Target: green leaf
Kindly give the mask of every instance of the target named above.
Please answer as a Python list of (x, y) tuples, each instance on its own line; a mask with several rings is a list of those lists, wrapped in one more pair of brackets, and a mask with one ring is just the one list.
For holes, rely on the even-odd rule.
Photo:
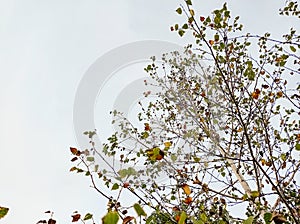
[(102, 219), (102, 223), (105, 224), (117, 224), (118, 220), (119, 220), (119, 216), (117, 212), (113, 211), (111, 211), (107, 213)]
[(200, 216), (201, 221), (205, 222), (206, 224), (207, 220), (207, 217), (205, 213), (201, 213)]
[(186, 0), (186, 4), (188, 5), (192, 5), (192, 1), (190, 0)]
[(178, 33), (181, 37), (184, 35), (185, 31), (183, 30), (179, 30)]
[(296, 48), (294, 46), (290, 46), (291, 51), (296, 52)]
[(272, 218), (272, 213), (265, 213), (264, 216), (264, 220), (266, 224), (270, 224), (272, 221), (271, 222)]
[(94, 157), (90, 156), (91, 157), (87, 157), (87, 161), (92, 162), (94, 162)]
[(149, 137), (149, 133), (145, 131), (146, 132), (142, 132), (141, 134), (141, 138), (144, 139), (145, 139)]
[(140, 205), (136, 203), (136, 204), (133, 205), (134, 208), (138, 216), (147, 216), (147, 215), (143, 209)]
[(195, 224), (203, 224), (205, 223), (201, 220), (196, 220), (195, 217), (190, 218), (192, 219), (192, 223)]
[(295, 149), (298, 151), (300, 151), (300, 144), (298, 143), (296, 143)]
[(185, 23), (182, 27), (182, 29), (188, 29), (188, 25)]
[(128, 173), (127, 169), (121, 169), (123, 170), (119, 170), (118, 173), (120, 176), (120, 178), (125, 178), (128, 174)]
[(83, 220), (89, 220), (94, 216), (92, 214), (88, 213), (87, 213), (84, 218)]
[(243, 224), (252, 224), (254, 220), (254, 216), (250, 216), (251, 217), (247, 217), (249, 218), (245, 220), (244, 219)]
[(114, 183), (112, 187), (112, 190), (117, 190), (119, 187), (120, 186), (116, 183)]
[(251, 196), (252, 198), (256, 198), (259, 197), (260, 194), (259, 191), (251, 191)]
[(186, 213), (183, 211), (180, 215), (180, 217), (178, 223), (179, 224), (184, 224), (187, 217)]
[(3, 207), (0, 206), (0, 219), (7, 215), (7, 214), (9, 210), (9, 208)]
[(182, 9), (180, 7), (176, 9), (176, 11), (178, 14), (182, 14)]

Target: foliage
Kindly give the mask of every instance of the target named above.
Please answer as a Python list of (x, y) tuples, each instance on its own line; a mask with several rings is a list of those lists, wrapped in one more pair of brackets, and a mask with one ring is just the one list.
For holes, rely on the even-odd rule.
[(9, 210), (9, 208), (3, 207), (0, 206), (0, 219), (6, 216)]
[[(160, 89), (156, 96), (156, 100), (144, 105), (140, 102), (141, 109), (138, 118), (142, 126), (135, 126), (119, 112), (113, 110), (114, 122), (119, 124), (120, 131), (112, 135), (99, 151), (92, 140), (96, 132), (92, 131), (84, 132), (90, 139), (91, 149), (81, 150), (71, 148), (72, 162), (79, 162), (70, 171), (84, 174), (89, 177), (95, 190), (108, 200), (108, 212), (102, 219), (102, 223), (117, 223), (120, 218), (124, 224), (140, 221), (148, 224), (157, 223), (201, 224), (208, 223), (300, 223), (299, 171), (300, 135), (299, 111), (300, 105), (299, 64), (300, 37), (292, 27), (282, 40), (272, 39), (270, 32), (263, 35), (244, 34), (238, 17), (233, 18), (225, 3), (222, 8), (214, 10), (210, 16), (199, 15), (193, 9), (192, 1), (185, 0), (185, 5), (181, 5), (176, 12), (187, 17), (187, 22), (181, 25), (175, 24), (170, 28), (181, 37), (191, 32), (196, 42), (186, 47), (184, 52), (174, 52), (163, 55), (161, 67), (152, 57), (152, 63), (144, 69), (153, 80), (148, 85), (153, 85)], [(294, 1), (288, 1), (279, 14), (299, 17), (298, 3)], [(130, 205), (122, 203), (121, 195), (127, 192), (137, 200)], [(104, 185), (111, 190), (111, 195), (107, 195), (101, 189)], [(236, 208), (246, 214), (236, 214)]]

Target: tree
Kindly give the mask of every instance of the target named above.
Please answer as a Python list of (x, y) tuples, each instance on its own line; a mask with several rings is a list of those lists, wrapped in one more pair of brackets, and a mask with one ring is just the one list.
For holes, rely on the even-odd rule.
[[(176, 24), (170, 28), (182, 37), (187, 33), (192, 33), (195, 43), (186, 47), (184, 53), (175, 52), (163, 55), (161, 67), (153, 57), (153, 62), (144, 69), (153, 80), (145, 85), (158, 87), (157, 100), (151, 102), (147, 105), (140, 104), (142, 112), (137, 116), (143, 127), (135, 127), (121, 112), (113, 111), (114, 123), (119, 124), (120, 131), (112, 135), (102, 147), (96, 146), (93, 140), (96, 131), (84, 132), (90, 138), (91, 148), (84, 150), (71, 148), (73, 162), (80, 162), (69, 171), (82, 173), (89, 177), (95, 190), (108, 200), (108, 210), (101, 223), (117, 223), (120, 219), (124, 224), (138, 221), (148, 223), (191, 223), (195, 224), (216, 223), (300, 223), (300, 192), (299, 179), (300, 127), (299, 118), (300, 99), (299, 70), (300, 58), (297, 53), (300, 48), (300, 36), (292, 27), (282, 40), (273, 39), (269, 33), (262, 35), (244, 34), (238, 17), (233, 18), (225, 3), (221, 9), (214, 10), (210, 16), (198, 15), (193, 9), (192, 0), (186, 0), (175, 12), (186, 17), (188, 21), (182, 25)], [(300, 18), (300, 12), (296, 1), (287, 1), (280, 14)], [(122, 194), (127, 193), (137, 199), (131, 204), (122, 201)], [(92, 219), (92, 214), (86, 214), (82, 219), (80, 214), (73, 214), (73, 221)], [(105, 193), (100, 186), (105, 185), (112, 194)], [(235, 207), (245, 212), (235, 213)]]

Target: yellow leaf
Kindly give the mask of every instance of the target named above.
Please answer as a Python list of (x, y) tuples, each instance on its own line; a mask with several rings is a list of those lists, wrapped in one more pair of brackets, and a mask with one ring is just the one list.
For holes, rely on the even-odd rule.
[(259, 197), (260, 194), (259, 191), (251, 191), (251, 196), (252, 198), (256, 198)]
[(190, 195), (191, 194), (191, 190), (189, 186), (190, 185), (184, 184), (182, 187), (186, 195)]
[(192, 8), (190, 11), (191, 16), (194, 16), (194, 10)]
[(166, 142), (165, 141), (164, 146), (168, 148), (169, 147), (173, 144), (170, 142)]

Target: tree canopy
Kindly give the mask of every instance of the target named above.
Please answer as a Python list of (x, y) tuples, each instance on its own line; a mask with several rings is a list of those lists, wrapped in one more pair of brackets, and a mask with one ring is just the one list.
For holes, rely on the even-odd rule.
[[(163, 55), (160, 64), (154, 56), (152, 62), (144, 69), (153, 80), (145, 83), (148, 87), (155, 86), (159, 91), (155, 94), (156, 98), (146, 105), (140, 102), (141, 112), (137, 115), (141, 126), (136, 126), (120, 112), (112, 110), (113, 123), (118, 125), (120, 130), (112, 135), (102, 146), (97, 146), (93, 139), (97, 131), (85, 132), (91, 144), (89, 149), (70, 148), (74, 165), (69, 171), (84, 174), (89, 178), (94, 189), (107, 200), (107, 213), (102, 219), (103, 224), (128, 223), (167, 223), (171, 224), (240, 223), (248, 224), (255, 223), (300, 223), (300, 188), (299, 184), (300, 156), (300, 125), (299, 121), (300, 95), (299, 77), (300, 73), (300, 37), (295, 28), (289, 28), (288, 32), (280, 39), (274, 39), (269, 32), (262, 35), (244, 33), (238, 16), (233, 18), (226, 4), (209, 15), (202, 15), (195, 11), (191, 0), (186, 0), (175, 11), (180, 15), (186, 17), (186, 23), (172, 25), (170, 29), (183, 38), (188, 32), (194, 36), (194, 42), (187, 46), (183, 52), (170, 52)], [(279, 11), (279, 15), (300, 18), (300, 12), (296, 1), (288, 1)], [(81, 221), (83, 223), (99, 221), (90, 213), (82, 215), (78, 212), (72, 215), (73, 222)], [(145, 97), (153, 94), (146, 91)], [(130, 196), (130, 205), (125, 198)], [(109, 194), (105, 193), (104, 188), (109, 189)]]

